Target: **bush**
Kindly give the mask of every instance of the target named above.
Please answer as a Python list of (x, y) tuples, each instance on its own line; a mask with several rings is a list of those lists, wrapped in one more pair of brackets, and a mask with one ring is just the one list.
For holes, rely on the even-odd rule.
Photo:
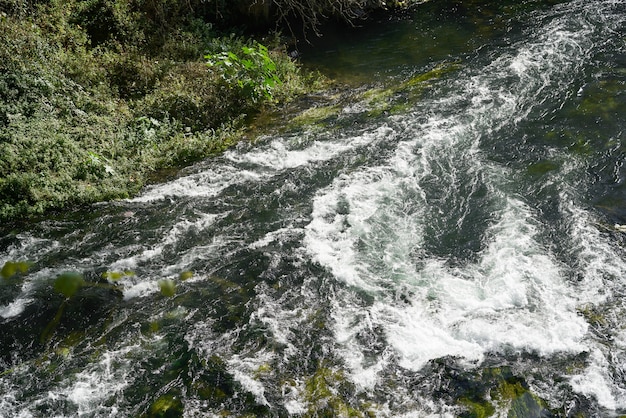
[(237, 50), (228, 50), (213, 54), (205, 55), (209, 67), (216, 68), (221, 77), (231, 86), (237, 86), (245, 98), (249, 98), (253, 103), (264, 99), (269, 101), (273, 100), (273, 89), (282, 82), (278, 76), (276, 64), (270, 55), (267, 47), (254, 41), (251, 45), (244, 45)]
[[(188, 14), (202, 2), (161, 0), (13, 1), (8, 8), (6, 0), (2, 7), (7, 10), (0, 19), (0, 85), (0, 222), (46, 211), (131, 195), (139, 190), (153, 170), (186, 164), (220, 151), (234, 142), (244, 115), (255, 112), (270, 100), (276, 102), (304, 90), (304, 80), (297, 67), (281, 49), (243, 40), (235, 36), (216, 37), (210, 24)], [(237, 51), (240, 66), (247, 78), (241, 86), (233, 76), (207, 67), (203, 54), (218, 54), (225, 51)], [(152, 31), (162, 21), (165, 11), (176, 14), (169, 23)]]

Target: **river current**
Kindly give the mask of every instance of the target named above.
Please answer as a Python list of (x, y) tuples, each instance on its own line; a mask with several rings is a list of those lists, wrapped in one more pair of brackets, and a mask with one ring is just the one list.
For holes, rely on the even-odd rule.
[[(626, 2), (622, 0), (574, 0), (473, 6), (447, 13), (430, 2), (417, 10), (414, 17), (384, 25), (349, 53), (351, 38), (336, 41), (327, 59), (316, 57), (320, 68), (348, 60), (359, 87), (341, 99), (321, 101), (303, 114), (325, 115), (307, 123), (291, 123), (181, 172), (174, 180), (150, 186), (135, 198), (64, 214), (6, 232), (0, 239), (0, 266), (8, 262), (29, 262), (29, 271), (0, 281), (0, 417), (71, 416), (378, 416), (382, 417), (499, 416), (618, 416), (626, 413), (626, 196), (624, 163), (626, 118)], [(81, 277), (79, 289), (66, 298), (54, 289), (59, 276)]]

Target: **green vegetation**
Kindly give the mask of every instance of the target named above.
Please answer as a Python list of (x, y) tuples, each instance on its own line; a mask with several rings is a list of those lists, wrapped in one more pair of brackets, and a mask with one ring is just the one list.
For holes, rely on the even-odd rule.
[(174, 296), (176, 293), (176, 284), (173, 280), (167, 279), (162, 279), (158, 281), (159, 288), (160, 286), (160, 291), (163, 296), (170, 297)]
[(477, 380), (468, 385), (469, 390), (458, 400), (459, 405), (463, 406), (466, 411), (460, 415), (464, 417), (483, 418), (498, 415), (512, 418), (525, 417), (538, 417), (546, 415), (550, 412), (545, 402), (536, 395), (532, 393), (523, 379), (516, 377), (508, 367), (495, 367), (483, 369), (479, 376), (476, 376)]
[(461, 416), (476, 418), (484, 418), (491, 417), (495, 413), (495, 409), (493, 405), (486, 400), (480, 399), (461, 398), (458, 402), (467, 409), (467, 413)]
[(54, 290), (61, 294), (67, 298), (70, 298), (76, 294), (81, 287), (85, 286), (86, 282), (81, 274), (74, 272), (67, 272), (58, 276), (54, 283)]
[(304, 415), (308, 417), (323, 416), (350, 417), (361, 417), (365, 416), (363, 412), (351, 406), (341, 393), (340, 386), (346, 382), (343, 372), (339, 370), (334, 370), (320, 365), (314, 375), (305, 380), (305, 392), (304, 397), (308, 405), (308, 412)]
[(376, 118), (382, 115), (390, 115), (399, 113), (407, 110), (421, 98), (423, 93), (437, 80), (447, 73), (460, 70), (460, 65), (456, 63), (443, 62), (428, 71), (416, 74), (404, 81), (400, 82), (394, 81), (393, 85), (382, 85), (362, 91), (337, 93), (325, 96), (318, 103), (306, 108), (290, 119), (284, 126), (288, 130), (297, 130), (301, 128), (327, 130), (342, 117), (342, 111), (347, 104), (358, 102), (361, 109), (356, 117)]
[(239, 87), (244, 97), (248, 97), (254, 102), (264, 99), (271, 101), (273, 98), (272, 90), (282, 82), (277, 73), (277, 67), (268, 50), (264, 45), (255, 42), (252, 46), (242, 46), (240, 53), (229, 51), (225, 51), (214, 55), (208, 54), (204, 57), (208, 60), (209, 67), (217, 67), (223, 78), (227, 81), (229, 85), (235, 85)]
[(15, 262), (11, 261), (7, 261), (0, 270), (0, 277), (6, 280), (10, 279), (14, 277), (19, 274), (25, 275), (27, 272), (30, 267), (30, 263), (23, 261)]
[(111, 0), (69, 1), (53, 0), (37, 2), (2, 0), (0, 4), (0, 192), (0, 222), (43, 213), (51, 209), (67, 209), (97, 201), (130, 197), (142, 187), (151, 173), (161, 169), (181, 166), (221, 151), (240, 139), (244, 118), (268, 105), (276, 106), (309, 89), (309, 80), (286, 54), (277, 37), (252, 41), (213, 27), (207, 8), (198, 2)]
[(0, 0), (0, 184), (0, 222), (27, 218), (56, 209), (69, 209), (98, 201), (131, 197), (159, 170), (177, 168), (222, 151), (242, 138), (244, 123), (251, 115), (268, 106), (278, 106), (315, 87), (315, 78), (303, 73), (287, 54), (282, 41), (276, 36), (252, 39), (236, 27), (246, 27), (265, 31), (279, 22), (290, 31), (295, 27), (317, 30), (323, 18), (357, 19), (376, 8), (405, 7), (410, 3), (393, 0), (275, 0), (271, 2), (210, 0)]
[(178, 417), (183, 415), (184, 409), (183, 404), (181, 400), (172, 395), (163, 395), (154, 402), (151, 406), (147, 415), (147, 417)]

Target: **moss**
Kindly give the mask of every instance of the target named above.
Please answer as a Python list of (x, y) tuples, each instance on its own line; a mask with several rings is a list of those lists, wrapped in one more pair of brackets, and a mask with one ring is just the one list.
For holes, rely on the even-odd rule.
[(528, 391), (513, 399), (508, 412), (508, 418), (519, 418), (540, 417), (544, 416), (548, 410), (545, 402), (533, 394)]
[(491, 391), (491, 396), (500, 408), (507, 411), (508, 418), (518, 418), (539, 417), (544, 415), (548, 410), (545, 402), (535, 395), (524, 385), (522, 381), (518, 380), (513, 377), (507, 377), (499, 382), (499, 386)]
[(582, 315), (589, 324), (595, 327), (600, 327), (607, 326), (608, 322), (606, 318), (598, 309), (591, 305), (588, 305), (577, 309), (578, 313)]
[[(305, 103), (306, 110), (300, 112), (290, 119), (286, 127), (289, 131), (305, 128), (310, 129), (329, 129), (330, 125), (340, 119), (346, 103), (357, 103), (362, 108), (357, 112), (369, 118), (405, 112), (420, 98), (424, 90), (429, 86), (429, 82), (437, 79), (450, 72), (459, 69), (458, 63), (443, 63), (424, 73), (420, 73), (401, 83), (397, 83), (391, 87), (379, 86), (353, 93), (351, 89), (342, 93), (336, 93), (337, 85), (326, 91), (330, 92), (324, 97), (322, 102), (307, 106)], [(271, 123), (276, 123), (276, 118), (283, 115), (265, 115)], [(328, 84), (320, 85), (329, 88)], [(264, 125), (270, 125), (266, 120)]]
[(308, 129), (317, 127), (322, 128), (326, 127), (331, 119), (337, 117), (341, 111), (341, 107), (335, 104), (331, 105), (319, 106), (308, 108), (291, 120), (289, 124), (290, 129), (296, 129), (304, 127), (307, 127)]
[(531, 164), (527, 169), (528, 174), (535, 176), (541, 176), (547, 173), (558, 169), (559, 165), (551, 161), (546, 161), (544, 160)]
[(306, 379), (304, 387), (305, 391), (304, 398), (308, 405), (307, 417), (321, 416), (354, 417), (364, 417), (363, 412), (353, 407), (344, 399), (339, 390), (340, 386), (346, 383), (345, 378), (342, 371), (335, 370), (321, 365), (312, 376)]
[(254, 375), (255, 379), (259, 379), (270, 374), (272, 372), (272, 368), (270, 364), (266, 363), (263, 363), (255, 370)]
[(523, 380), (514, 376), (509, 367), (493, 367), (481, 370), (478, 376), (466, 382), (464, 392), (457, 400), (458, 404), (464, 407), (466, 411), (461, 416), (474, 418), (506, 415), (510, 418), (523, 418), (544, 416), (551, 413), (544, 401), (531, 392)]
[(184, 411), (184, 407), (182, 401), (176, 397), (172, 395), (163, 395), (156, 400), (150, 407), (148, 412), (145, 416), (150, 418), (157, 417), (181, 417)]
[(212, 356), (208, 359), (202, 361), (201, 373), (195, 377), (191, 387), (197, 397), (216, 405), (220, 404), (226, 399), (233, 396), (235, 392), (235, 382), (230, 374), (228, 374), (226, 366), (223, 360), (217, 356)]
[(369, 109), (368, 116), (375, 117), (384, 114), (392, 114), (404, 112), (411, 107), (411, 105), (417, 101), (425, 89), (429, 86), (429, 82), (441, 78), (442, 76), (459, 68), (459, 64), (455, 63), (443, 63), (428, 71), (415, 75), (396, 86), (384, 89), (378, 88), (372, 89), (367, 91), (361, 96), (364, 102)]
[(468, 418), (484, 418), (492, 416), (495, 412), (495, 407), (488, 402), (484, 400), (474, 400), (467, 398), (462, 398), (459, 400), (459, 404), (463, 405), (468, 411), (461, 416)]
[(240, 289), (241, 287), (236, 283), (220, 277), (213, 276), (209, 278), (209, 280), (219, 286), (222, 291), (225, 292), (232, 292), (232, 291)]
[(527, 392), (527, 389), (522, 386), (520, 382), (516, 381), (514, 382), (502, 381), (496, 391), (492, 391), (492, 396), (496, 399), (504, 401), (515, 399)]
[(624, 83), (620, 80), (601, 80), (594, 84), (584, 92), (583, 97), (576, 109), (576, 113), (586, 116), (599, 117), (608, 122), (615, 118), (618, 114), (623, 113), (625, 107), (623, 102), (619, 97), (623, 94), (624, 88)]
[(438, 65), (432, 69), (426, 72), (418, 74), (414, 76), (404, 83), (404, 88), (410, 88), (421, 87), (427, 82), (441, 78), (445, 74), (458, 70), (460, 68), (460, 64), (455, 62), (456, 63), (443, 63)]

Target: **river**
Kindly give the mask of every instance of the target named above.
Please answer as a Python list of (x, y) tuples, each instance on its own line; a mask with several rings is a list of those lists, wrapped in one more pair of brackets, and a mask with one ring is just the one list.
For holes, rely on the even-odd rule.
[(16, 266), (0, 282), (0, 417), (238, 416), (517, 417), (626, 415), (626, 171), (624, 167), (626, 116), (626, 2), (622, 0), (573, 0), (569, 1), (477, 2), (432, 1), (419, 7), (413, 15), (332, 35), (302, 54), (303, 60), (349, 86), (313, 100), (296, 117), (276, 121), (276, 128), (221, 155), (188, 168), (169, 181), (149, 186), (138, 197), (60, 214), (5, 232), (0, 238), (0, 266)]

